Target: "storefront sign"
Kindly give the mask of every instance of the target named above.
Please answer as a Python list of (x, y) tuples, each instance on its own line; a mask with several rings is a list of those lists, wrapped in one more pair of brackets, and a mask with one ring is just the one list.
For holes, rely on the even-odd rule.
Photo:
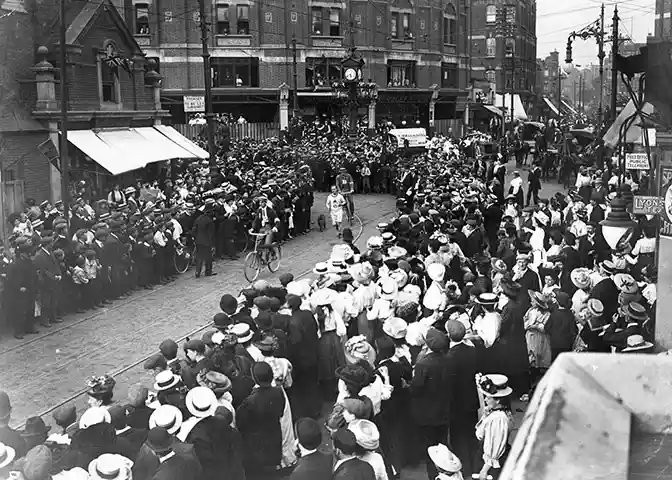
[(205, 96), (184, 96), (184, 109), (185, 113), (192, 112), (205, 112)]
[(651, 196), (639, 196), (635, 195), (633, 198), (633, 214), (657, 214), (661, 212), (664, 206), (664, 202), (661, 197)]
[(649, 170), (650, 168), (648, 157), (646, 153), (627, 153), (626, 156), (626, 169), (643, 170)]

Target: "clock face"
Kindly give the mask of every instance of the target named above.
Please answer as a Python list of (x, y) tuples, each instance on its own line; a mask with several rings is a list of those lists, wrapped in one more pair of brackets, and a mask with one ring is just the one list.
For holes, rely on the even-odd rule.
[(356, 79), (357, 75), (356, 71), (352, 68), (348, 68), (345, 72), (345, 79), (349, 81), (352, 81)]

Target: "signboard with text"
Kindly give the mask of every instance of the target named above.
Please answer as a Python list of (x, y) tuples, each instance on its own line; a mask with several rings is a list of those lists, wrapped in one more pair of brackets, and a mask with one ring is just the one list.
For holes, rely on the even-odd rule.
[(657, 214), (661, 212), (664, 207), (664, 202), (661, 197), (653, 196), (641, 196), (635, 195), (633, 198), (633, 214)]
[(650, 168), (648, 157), (646, 153), (626, 153), (626, 169), (643, 170), (649, 170)]
[(197, 112), (205, 112), (205, 96), (187, 96), (185, 95), (183, 100), (184, 104), (184, 113)]

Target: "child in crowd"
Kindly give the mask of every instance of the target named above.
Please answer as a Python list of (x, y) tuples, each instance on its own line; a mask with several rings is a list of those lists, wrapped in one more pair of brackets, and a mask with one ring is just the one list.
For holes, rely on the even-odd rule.
[(84, 269), (87, 275), (88, 281), (88, 291), (91, 304), (94, 308), (102, 306), (102, 300), (99, 277), (99, 273), (102, 268), (97, 258), (95, 250), (89, 248), (85, 253), (85, 262)]
[(78, 295), (77, 313), (83, 313), (85, 309), (91, 307), (91, 298), (89, 294), (89, 279), (85, 269), (86, 263), (86, 259), (80, 255), (76, 260), (71, 272), (71, 276)]

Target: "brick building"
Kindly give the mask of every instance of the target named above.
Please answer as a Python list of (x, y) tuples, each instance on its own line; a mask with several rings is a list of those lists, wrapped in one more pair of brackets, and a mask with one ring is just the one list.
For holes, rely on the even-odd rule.
[(654, 38), (660, 40), (670, 40), (672, 37), (672, 0), (655, 0), (655, 5)]
[[(68, 111), (70, 182), (85, 180), (92, 197), (103, 194), (109, 183), (123, 181), (118, 175), (142, 169), (149, 164), (172, 158), (194, 156), (183, 149), (178, 150), (175, 141), (182, 141), (171, 128), (155, 127), (169, 113), (161, 109), (159, 98), (160, 83), (147, 64), (143, 53), (121, 15), (110, 0), (73, 0), (66, 3), (66, 36)], [(0, 7), (0, 34), (7, 42), (2, 50), (0, 120), (0, 156), (3, 192), (0, 216), (21, 210), (25, 199), (32, 198), (37, 202), (61, 199), (61, 177), (58, 156), (60, 121), (60, 81), (59, 0), (7, 0)]]
[[(372, 80), (379, 86), (376, 117), (428, 122), (430, 98), (434, 87), (439, 93), (435, 108), (436, 119), (458, 119), (464, 111), (468, 78), (467, 57), (468, 6), (466, 0), (347, 0), (205, 0), (212, 68), (214, 111), (245, 115), (246, 120), (260, 122), (277, 120), (280, 85), (284, 83), (292, 87), (294, 78), (293, 39), (296, 43), (296, 70), (299, 106), (304, 115), (338, 114), (340, 110), (330, 94), (330, 83), (341, 78), (341, 62), (352, 39), (365, 62), (363, 80)], [(184, 123), (183, 96), (188, 95), (203, 95), (203, 73), (197, 0), (125, 0), (126, 19), (147, 56), (157, 59), (164, 80), (162, 98), (164, 107), (170, 111), (175, 123)]]
[(536, 47), (536, 0), (472, 0), (471, 25), (471, 51), (472, 73), (474, 78), (485, 79), (496, 88), (497, 93), (513, 94), (519, 96), (523, 106), (528, 113), (533, 111), (535, 99), (535, 87), (537, 72)]

